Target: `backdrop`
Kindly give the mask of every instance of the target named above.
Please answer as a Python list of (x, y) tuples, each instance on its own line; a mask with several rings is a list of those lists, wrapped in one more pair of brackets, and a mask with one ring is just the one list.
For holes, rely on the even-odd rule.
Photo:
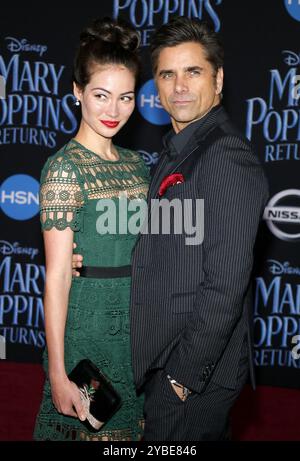
[(224, 104), (234, 121), (254, 145), (263, 164), (270, 183), (270, 198), (259, 233), (253, 277), (254, 293), (255, 362), (259, 384), (292, 387), (299, 387), (300, 347), (300, 254), (299, 250), (300, 230), (299, 142), (300, 134), (299, 100), (300, 90), (300, 52), (297, 38), (300, 31), (300, 2), (296, 0), (247, 0), (240, 2), (232, 0), (103, 0), (97, 3), (86, 1), (79, 7), (53, 6), (52, 2), (21, 5), (1, 5), (0, 28), (0, 220), (0, 357), (9, 361), (39, 363), (45, 343), (43, 305), (42, 299), (45, 276), (43, 248), (38, 215), (38, 194), (40, 171), (48, 156), (53, 154), (76, 133), (78, 123), (71, 82), (72, 62), (81, 29), (98, 16), (121, 17), (131, 22), (141, 33), (141, 51), (144, 68), (140, 86), (137, 93), (137, 107), (133, 117), (118, 136), (117, 143), (138, 150), (149, 166), (156, 162), (162, 145), (162, 135), (170, 129), (169, 118), (161, 107), (152, 78), (149, 60), (149, 41), (155, 28), (175, 15), (204, 18), (221, 33), (225, 48), (225, 79)]

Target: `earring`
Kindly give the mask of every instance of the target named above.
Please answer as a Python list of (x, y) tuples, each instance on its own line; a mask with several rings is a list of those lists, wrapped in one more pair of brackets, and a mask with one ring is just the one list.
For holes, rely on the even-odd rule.
[(80, 101), (77, 99), (76, 98), (75, 104), (76, 106), (80, 106)]

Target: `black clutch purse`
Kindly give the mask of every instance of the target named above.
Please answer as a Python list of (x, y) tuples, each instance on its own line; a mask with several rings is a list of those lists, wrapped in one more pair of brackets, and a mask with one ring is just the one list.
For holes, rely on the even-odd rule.
[(85, 421), (81, 422), (92, 432), (98, 432), (101, 428), (121, 406), (121, 398), (104, 374), (98, 369), (94, 363), (87, 359), (85, 359), (80, 361), (68, 376), (70, 380), (74, 382), (79, 388), (83, 405), (87, 413), (87, 417)]

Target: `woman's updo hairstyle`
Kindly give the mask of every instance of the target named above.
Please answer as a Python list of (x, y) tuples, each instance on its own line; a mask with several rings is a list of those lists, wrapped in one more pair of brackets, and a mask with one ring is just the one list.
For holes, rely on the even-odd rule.
[(140, 68), (140, 61), (138, 53), (138, 49), (140, 42), (140, 35), (131, 25), (122, 20), (113, 20), (109, 18), (97, 19), (90, 26), (83, 30), (80, 36), (80, 44), (76, 54), (74, 63), (73, 80), (79, 87), (84, 88), (89, 82), (93, 66), (98, 64), (102, 65), (111, 64), (122, 65), (129, 69), (134, 75), (137, 80)]

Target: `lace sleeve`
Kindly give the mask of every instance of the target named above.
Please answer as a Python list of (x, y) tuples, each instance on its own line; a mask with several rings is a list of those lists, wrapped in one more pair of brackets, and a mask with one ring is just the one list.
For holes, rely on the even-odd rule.
[(84, 202), (83, 188), (80, 182), (79, 176), (75, 166), (71, 160), (66, 158), (64, 154), (48, 159), (41, 173), (40, 196), (40, 215), (41, 225), (43, 230), (49, 230), (54, 227), (60, 230), (64, 230), (68, 226), (74, 231), (80, 230), (81, 226), (81, 213)]

